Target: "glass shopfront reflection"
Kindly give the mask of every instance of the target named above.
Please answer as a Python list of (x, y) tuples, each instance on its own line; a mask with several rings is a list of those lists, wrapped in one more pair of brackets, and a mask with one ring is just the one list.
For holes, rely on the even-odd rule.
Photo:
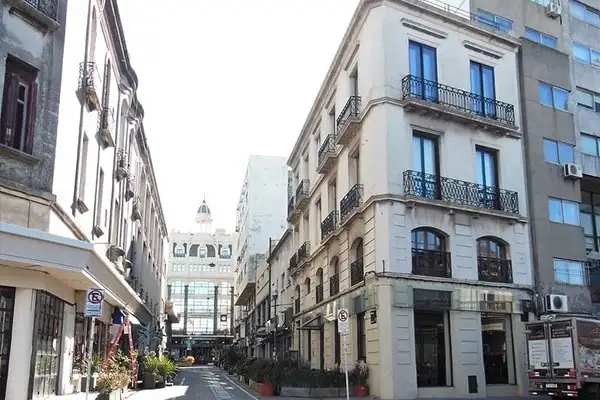
[(514, 384), (514, 356), (511, 325), (510, 314), (498, 314), (484, 313), (481, 315), (482, 337), (483, 355), (486, 384)]

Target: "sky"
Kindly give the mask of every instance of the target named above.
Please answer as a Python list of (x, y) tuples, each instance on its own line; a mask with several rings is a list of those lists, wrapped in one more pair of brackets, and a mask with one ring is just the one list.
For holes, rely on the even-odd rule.
[(357, 5), (359, 0), (168, 0), (119, 0), (119, 6), (131, 63), (139, 78), (138, 97), (145, 111), (144, 125), (152, 157), (162, 205), (169, 230), (193, 231), (195, 213), (205, 195), (214, 220), (213, 228), (235, 229), (235, 213), (249, 154), (289, 156)]

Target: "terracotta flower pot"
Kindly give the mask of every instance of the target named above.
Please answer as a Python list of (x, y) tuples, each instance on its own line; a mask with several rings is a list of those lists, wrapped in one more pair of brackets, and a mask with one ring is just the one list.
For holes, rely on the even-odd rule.
[(367, 397), (369, 394), (369, 389), (367, 385), (356, 385), (355, 387), (354, 385), (353, 392), (354, 396), (359, 397)]
[(261, 396), (265, 396), (267, 397), (274, 396), (275, 394), (274, 386), (270, 383), (259, 383), (258, 386), (258, 391)]

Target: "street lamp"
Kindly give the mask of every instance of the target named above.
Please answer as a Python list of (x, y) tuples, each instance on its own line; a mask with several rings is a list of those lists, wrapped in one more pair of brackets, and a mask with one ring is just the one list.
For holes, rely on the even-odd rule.
[(278, 293), (277, 289), (273, 289), (272, 298), (272, 300), (274, 304), (274, 315), (275, 327), (273, 331), (273, 358), (275, 362), (277, 358), (276, 338), (277, 328), (278, 323), (277, 318), (277, 303)]

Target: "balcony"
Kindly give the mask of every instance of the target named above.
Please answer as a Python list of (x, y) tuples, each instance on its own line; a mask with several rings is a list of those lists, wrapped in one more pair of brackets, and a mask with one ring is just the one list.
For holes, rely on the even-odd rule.
[(142, 215), (142, 211), (141, 211), (143, 206), (141, 200), (139, 196), (136, 196), (134, 200), (132, 208), (132, 221), (140, 221), (141, 223)]
[(335, 135), (328, 135), (325, 139), (318, 152), (318, 161), (317, 172), (321, 174), (325, 174), (329, 173), (336, 164), (337, 156), (337, 146), (335, 142)]
[(452, 278), (451, 263), (451, 253), (441, 251), (412, 248), (412, 274), (426, 276), (444, 278)]
[(300, 211), (296, 208), (295, 199), (293, 196), (288, 202), (288, 221), (292, 223), (296, 223), (300, 215)]
[(5, 0), (5, 3), (10, 6), (9, 12), (20, 16), (31, 22), (37, 27), (44, 31), (48, 30), (53, 31), (59, 27), (58, 20), (58, 0)]
[(304, 179), (300, 181), (300, 182), (296, 190), (295, 195), (295, 207), (297, 212), (301, 212), (304, 207), (308, 204), (310, 193), (310, 183), (308, 179)]
[(345, 196), (344, 196), (340, 202), (340, 224), (343, 224), (351, 217), (356, 213), (362, 204), (363, 200), (363, 184), (355, 184)]
[(402, 80), (402, 98), (406, 112), (417, 112), (423, 115), (428, 115), (433, 117), (451, 120), (473, 126), (478, 129), (482, 129), (499, 133), (521, 136), (515, 123), (515, 113), (513, 105), (489, 98), (412, 75), (407, 75)]
[(129, 164), (128, 160), (127, 153), (124, 149), (119, 149), (117, 152), (117, 163), (115, 173), (115, 179), (119, 182), (124, 179), (128, 177), (129, 173)]
[(361, 96), (350, 96), (342, 110), (336, 121), (337, 133), (336, 140), (336, 144), (343, 145), (348, 145), (356, 135), (359, 127), (361, 106)]
[(364, 279), (364, 272), (363, 259), (361, 258), (351, 263), (350, 268), (350, 282), (351, 286), (353, 286), (363, 281)]
[(304, 242), (298, 250), (297, 255), (297, 263), (298, 267), (302, 267), (309, 260), (310, 256), (310, 242)]
[(512, 270), (512, 265), (511, 260), (485, 257), (478, 257), (478, 271), (479, 281), (502, 283), (513, 283)]
[(98, 138), (99, 142), (104, 149), (116, 146), (113, 138), (114, 118), (112, 109), (108, 107), (103, 107), (100, 112), (98, 120)]
[(99, 91), (102, 86), (102, 82), (98, 70), (96, 63), (92, 62), (88, 62), (86, 63), (80, 63), (79, 74), (79, 82), (77, 94), (80, 101), (86, 105), (89, 111), (95, 111), (100, 109), (101, 105)]
[(125, 196), (125, 201), (129, 201), (134, 197), (135, 193), (135, 177), (133, 174), (129, 173), (127, 177), (127, 182), (126, 184), (124, 198)]
[(339, 292), (339, 273), (332, 275), (329, 280), (329, 287), (330, 291), (329, 293), (330, 297), (338, 294)]
[(451, 178), (443, 177), (411, 170), (403, 172), (404, 196), (413, 196), (434, 201), (441, 201), (453, 205), (457, 205), (479, 209), (499, 211), (508, 214), (519, 215), (519, 204), (517, 192), (486, 186), (475, 183), (463, 181)]
[(321, 223), (321, 242), (324, 242), (330, 237), (334, 234), (338, 226), (338, 211), (334, 209)]
[(317, 285), (315, 289), (316, 293), (316, 302), (317, 304), (323, 301), (324, 297), (323, 296), (323, 285), (322, 283), (318, 285)]
[(288, 270), (292, 271), (298, 267), (298, 260), (297, 253), (295, 253), (290, 257)]

